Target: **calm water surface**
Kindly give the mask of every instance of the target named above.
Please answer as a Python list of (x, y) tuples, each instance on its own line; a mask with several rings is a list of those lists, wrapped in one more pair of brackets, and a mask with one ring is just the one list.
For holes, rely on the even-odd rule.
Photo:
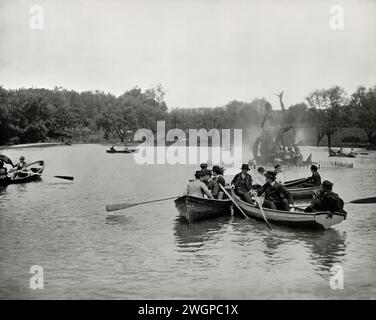
[[(73, 182), (46, 177), (40, 182), (9, 186), (0, 190), (0, 298), (25, 299), (70, 299), (74, 298), (107, 299), (201, 299), (289, 299), (376, 298), (376, 205), (346, 205), (349, 219), (329, 230), (320, 232), (300, 231), (279, 227), (270, 233), (262, 222), (231, 217), (189, 225), (179, 222), (173, 202), (169, 201), (133, 207), (115, 216), (107, 216), (104, 205), (112, 203), (144, 201), (181, 194), (195, 167), (186, 165), (155, 165), (141, 166), (134, 163), (133, 155), (120, 154), (110, 155), (105, 153), (106, 147), (99, 145), (76, 145), (60, 147), (0, 150), (15, 160), (23, 153), (29, 161), (46, 160), (45, 174), (76, 176)], [(340, 160), (356, 162), (354, 169), (327, 169), (322, 171), (322, 177), (335, 181), (335, 190), (346, 200), (376, 195), (376, 152), (367, 156)], [(29, 286), (30, 275), (29, 270), (32, 265), (41, 265), (44, 270), (45, 289), (32, 291)], [(340, 264), (344, 271), (344, 290), (334, 290), (329, 287), (330, 269), (335, 264)], [(313, 159), (327, 159), (326, 149), (306, 148), (305, 153), (314, 152)], [(285, 172), (287, 179), (308, 175), (305, 170)]]

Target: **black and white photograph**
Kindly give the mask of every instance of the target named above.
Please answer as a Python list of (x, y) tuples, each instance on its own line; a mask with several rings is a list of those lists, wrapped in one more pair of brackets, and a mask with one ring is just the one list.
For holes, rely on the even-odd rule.
[[(376, 294), (376, 0), (0, 0), (0, 300), (130, 300), (145, 301), (133, 312), (139, 316), (171, 318), (181, 315), (239, 315), (236, 300), (375, 300)], [(177, 308), (147, 303), (155, 301), (185, 301)]]

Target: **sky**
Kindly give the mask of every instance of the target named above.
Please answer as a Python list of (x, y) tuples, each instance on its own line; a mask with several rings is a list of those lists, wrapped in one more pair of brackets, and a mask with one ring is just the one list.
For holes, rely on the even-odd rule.
[[(284, 90), (284, 101), (286, 105), (302, 102), (309, 93), (315, 90), (340, 85), (350, 94), (360, 85), (376, 86), (376, 0), (349, 0), (343, 1), (315, 0), (145, 0), (0, 0), (0, 85), (6, 88), (33, 87), (53, 88), (57, 86), (78, 91), (99, 90), (119, 95), (136, 86), (145, 89), (161, 84), (166, 92), (165, 100), (169, 108), (206, 107), (222, 106), (231, 100), (251, 101), (255, 98), (266, 97), (272, 104), (274, 109), (280, 108), (276, 93)], [(344, 29), (332, 29), (330, 22), (334, 14), (329, 11), (334, 4), (343, 7)], [(35, 21), (35, 12), (30, 12), (32, 5), (39, 5), (43, 10), (43, 29), (30, 28), (30, 22)]]

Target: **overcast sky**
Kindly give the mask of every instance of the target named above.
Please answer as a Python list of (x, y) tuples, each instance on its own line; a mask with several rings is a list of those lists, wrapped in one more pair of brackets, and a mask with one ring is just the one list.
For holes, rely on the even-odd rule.
[[(136, 86), (146, 88), (161, 84), (166, 91), (166, 101), (169, 108), (180, 107), (212, 107), (222, 105), (233, 99), (249, 101), (256, 97), (265, 97), (278, 109), (278, 100), (274, 93), (285, 90), (285, 105), (301, 102), (314, 89), (340, 85), (350, 94), (359, 85), (376, 86), (376, 0), (323, 1), (283, 0), (225, 0), (123, 0), (0, 0), (0, 84), (6, 88), (29, 87), (62, 87), (81, 91), (100, 89), (117, 95)], [(342, 5), (344, 12), (344, 30), (332, 30), (329, 25), (330, 7), (336, 4)], [(44, 30), (30, 29), (31, 5), (41, 5), (44, 10)]]

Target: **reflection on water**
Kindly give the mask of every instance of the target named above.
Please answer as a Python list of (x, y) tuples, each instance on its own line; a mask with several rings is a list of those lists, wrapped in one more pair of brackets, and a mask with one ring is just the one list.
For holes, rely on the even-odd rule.
[(231, 217), (220, 217), (216, 219), (209, 220), (198, 223), (189, 224), (182, 217), (177, 217), (175, 222), (174, 229), (175, 241), (178, 248), (182, 251), (191, 251), (193, 252), (198, 250), (204, 245), (206, 241), (212, 240), (226, 225)]
[[(43, 176), (42, 181), (21, 185), (11, 185), (0, 190), (0, 298), (49, 299), (80, 298), (130, 299), (139, 298), (155, 299), (176, 298), (228, 299), (339, 298), (376, 298), (376, 278), (374, 272), (376, 245), (375, 231), (376, 217), (374, 205), (346, 205), (347, 219), (332, 229), (324, 231), (306, 231), (274, 226), (271, 233), (262, 222), (229, 216), (194, 224), (188, 224), (179, 218), (173, 200), (136, 206), (107, 216), (104, 205), (122, 202), (134, 203), (177, 195), (197, 167), (192, 165), (155, 165), (141, 166), (134, 163), (132, 155), (106, 155), (106, 146), (94, 145), (75, 145), (71, 147), (35, 148), (21, 150), (29, 161), (42, 159), (46, 161), (45, 173), (49, 175), (70, 175), (76, 177), (73, 182)], [(375, 160), (365, 160), (365, 169), (322, 169), (322, 178), (335, 181), (334, 189), (346, 200), (376, 195)], [(37, 292), (29, 290), (27, 274), (33, 264), (44, 266), (48, 282), (46, 288)], [(336, 263), (344, 267), (345, 278), (345, 290), (330, 290), (329, 283), (330, 269)], [(303, 169), (286, 171), (286, 179), (300, 178), (308, 173)], [(314, 152), (314, 158), (327, 156), (327, 150), (310, 148), (305, 152)], [(16, 160), (19, 156), (20, 150), (1, 151)]]

